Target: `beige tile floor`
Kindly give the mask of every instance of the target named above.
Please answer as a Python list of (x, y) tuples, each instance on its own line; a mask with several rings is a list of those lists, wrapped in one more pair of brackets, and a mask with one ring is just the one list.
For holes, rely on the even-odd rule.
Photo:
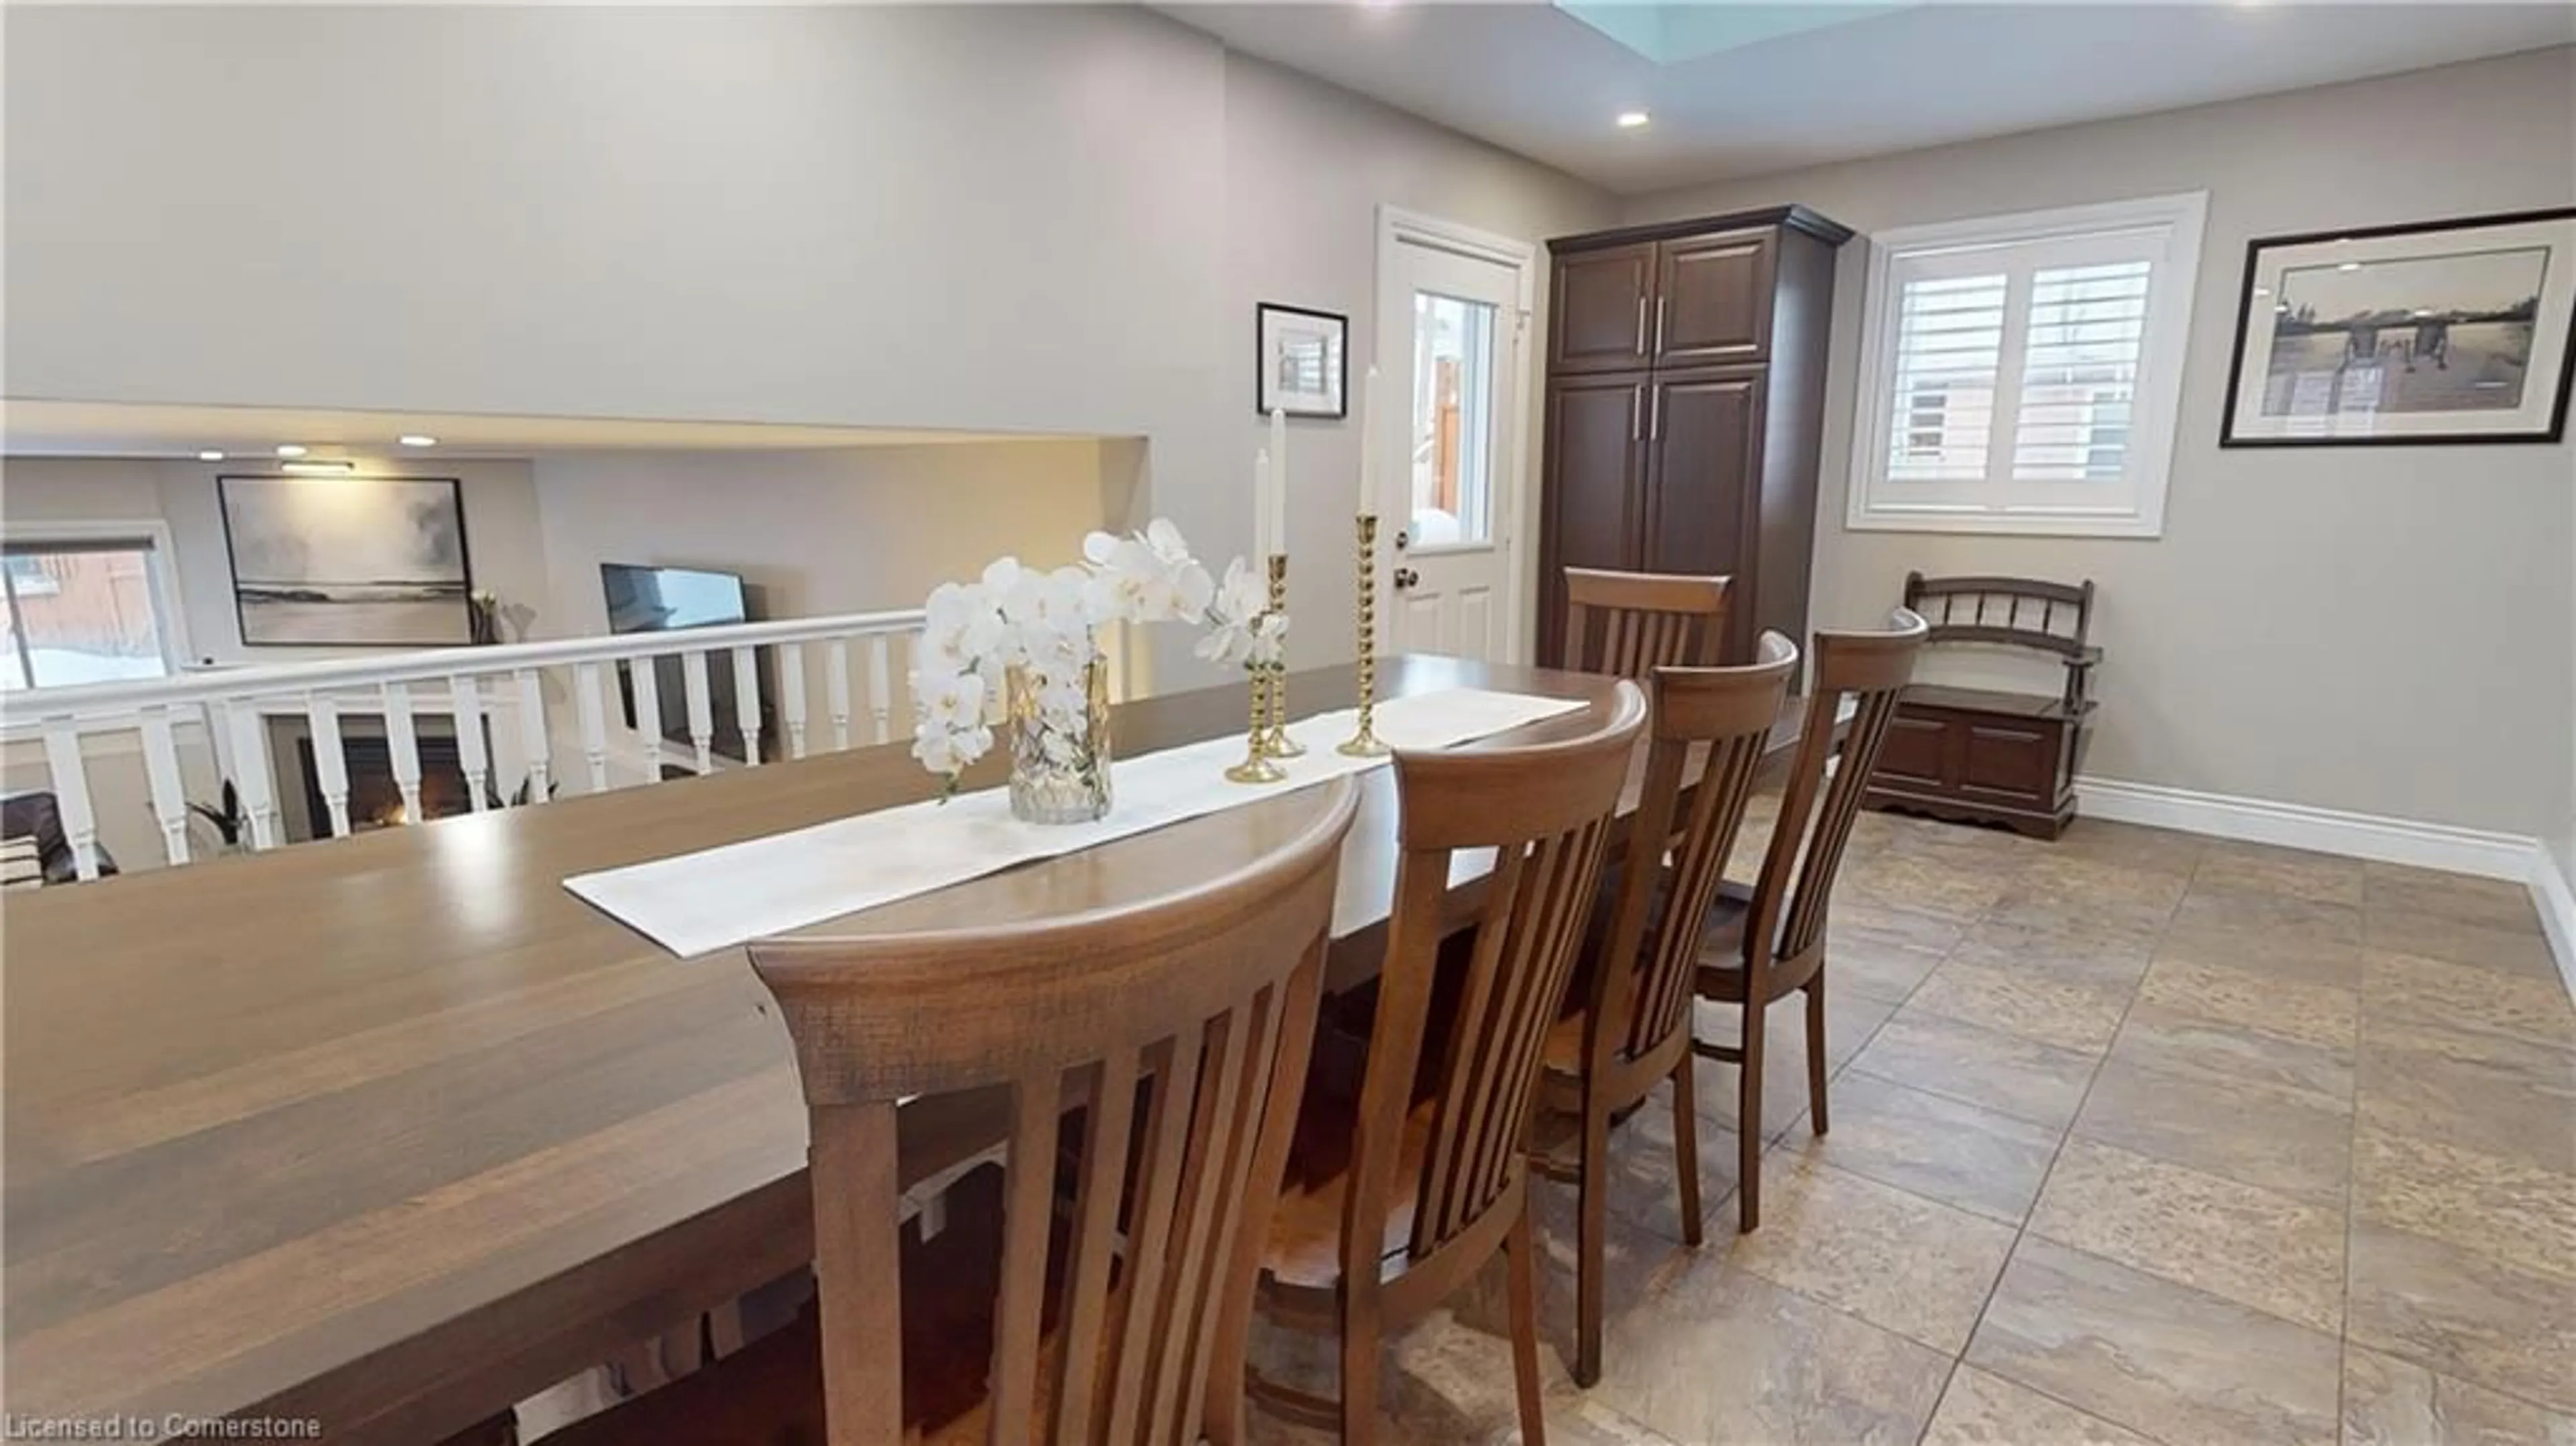
[[(1672, 1197), (1668, 1110), (1642, 1110), (1619, 1135), (1605, 1377), (1588, 1392), (1570, 1384), (1572, 1200), (1562, 1187), (1539, 1186), (1551, 1439), (1560, 1443), (2089, 1443), (2576, 1444), (2576, 1020), (2521, 886), (2083, 821), (2056, 844), (1873, 814), (1861, 822), (1837, 898), (1831, 961), (1833, 1133), (1808, 1132), (1795, 1014), (1775, 1024), (1762, 1230), (1734, 1235), (1735, 1077), (1724, 1065), (1700, 1070), (1701, 1155), (1713, 1234), (1698, 1252), (1680, 1247)], [(1498, 1278), (1391, 1346), (1387, 1441), (1496, 1443), (1516, 1438)], [(1319, 1439), (1265, 1422), (1264, 1441)]]

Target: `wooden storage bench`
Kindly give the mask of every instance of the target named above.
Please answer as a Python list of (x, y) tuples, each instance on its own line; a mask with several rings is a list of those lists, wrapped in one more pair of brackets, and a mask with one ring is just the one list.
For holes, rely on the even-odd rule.
[(2073, 783), (2081, 757), (2085, 726), (2095, 706), (2089, 695), (2090, 674), (2102, 655), (2087, 643), (2093, 588), (2014, 578), (1973, 577), (1928, 579), (1916, 572), (1907, 579), (1905, 603), (1931, 625), (1927, 644), (1966, 643), (2032, 649), (2055, 655), (2065, 667), (2065, 686), (2057, 696), (1917, 683), (1903, 692), (1865, 801), (1869, 807), (2007, 827), (2031, 836), (2054, 840), (2076, 816)]

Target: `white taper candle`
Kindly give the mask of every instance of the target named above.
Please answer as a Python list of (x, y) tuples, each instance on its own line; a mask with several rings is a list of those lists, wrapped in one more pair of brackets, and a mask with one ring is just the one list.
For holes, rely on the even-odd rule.
[(1284, 554), (1287, 547), (1287, 509), (1286, 414), (1284, 408), (1274, 406), (1270, 415), (1270, 475), (1268, 527), (1265, 556)]
[(1359, 472), (1360, 483), (1358, 511), (1363, 514), (1378, 511), (1375, 487), (1376, 472), (1374, 440), (1370, 425), (1374, 417), (1379, 368), (1373, 363), (1366, 369), (1357, 414), (1358, 439), (1361, 452)]
[(1270, 453), (1266, 447), (1256, 451), (1254, 485), (1255, 531), (1253, 552), (1256, 557), (1266, 556), (1270, 549), (1271, 497), (1273, 478)]

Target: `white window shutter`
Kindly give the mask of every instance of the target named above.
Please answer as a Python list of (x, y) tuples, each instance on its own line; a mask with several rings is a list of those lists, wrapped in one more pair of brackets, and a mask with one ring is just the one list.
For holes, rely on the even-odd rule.
[(1893, 480), (1929, 481), (1980, 478), (1988, 472), (1996, 386), (2004, 336), (2006, 276), (1999, 273), (1955, 278), (1919, 277), (1901, 282), (1891, 398), (1896, 424), (1891, 429), (1887, 474)]
[(2153, 536), (2159, 530), (2205, 197), (2194, 194), (1882, 233), (1873, 248), (1849, 512), (1854, 527)]

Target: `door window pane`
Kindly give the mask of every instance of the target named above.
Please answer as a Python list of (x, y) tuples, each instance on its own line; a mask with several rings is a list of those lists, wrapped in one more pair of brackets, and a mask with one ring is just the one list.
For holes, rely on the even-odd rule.
[(1491, 534), (1498, 306), (1420, 291), (1415, 293), (1412, 427), (1410, 439), (1411, 547), (1489, 543)]
[(0, 687), (62, 686), (164, 676), (168, 671), (154, 607), (151, 548), (135, 544), (10, 547), (5, 554), (10, 659), (0, 670)]

